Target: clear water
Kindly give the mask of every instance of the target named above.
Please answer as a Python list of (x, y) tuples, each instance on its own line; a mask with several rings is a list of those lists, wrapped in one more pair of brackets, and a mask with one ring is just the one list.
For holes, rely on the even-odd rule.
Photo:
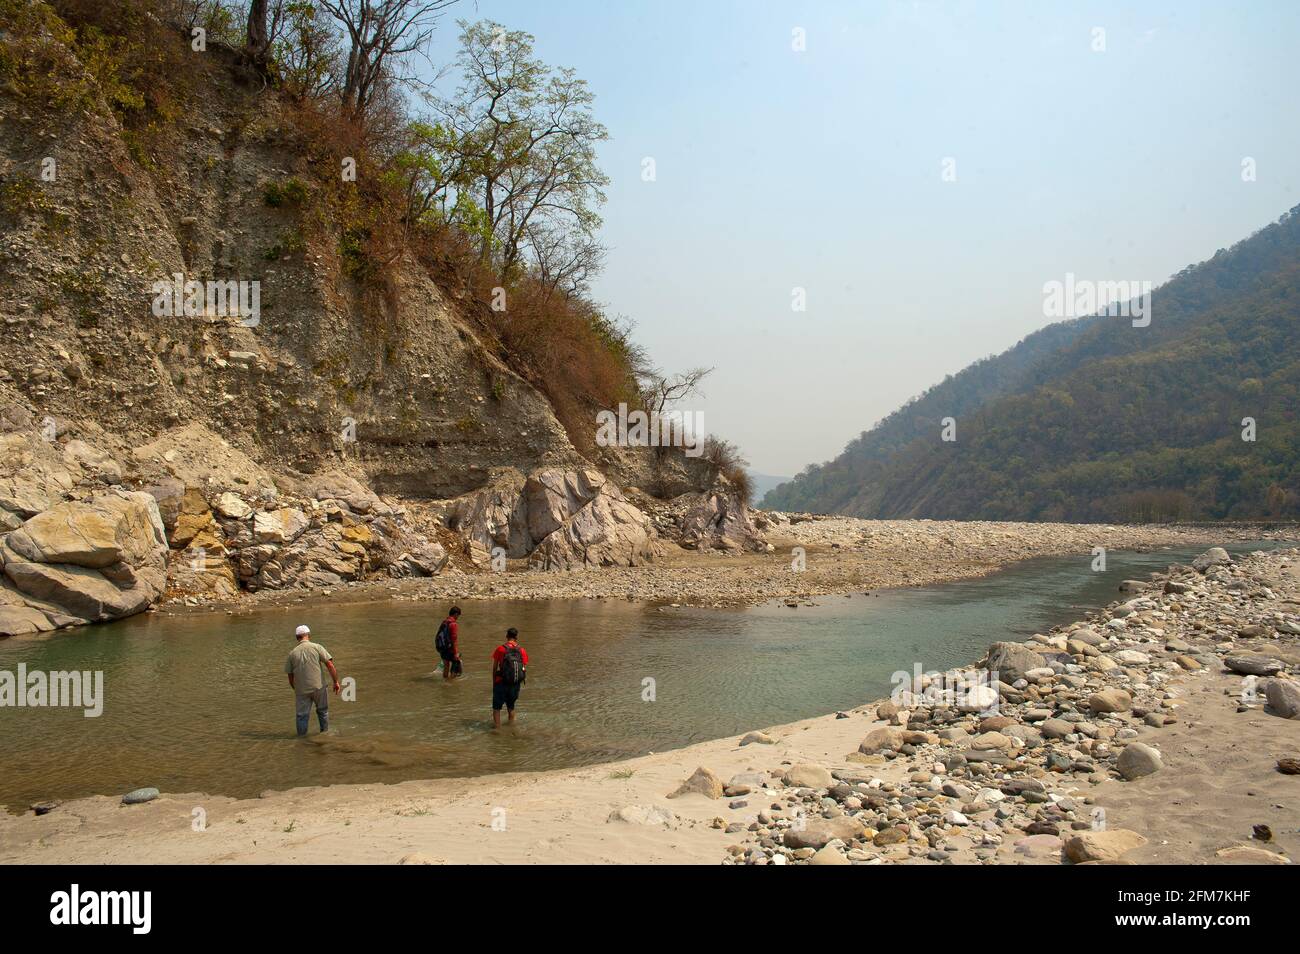
[[(147, 784), (168, 791), (251, 796), (272, 788), (552, 769), (640, 755), (847, 708), (888, 694), (891, 674), (920, 664), (927, 671), (972, 662), (995, 639), (1021, 637), (1073, 619), (1116, 598), (1118, 581), (1190, 559), (1194, 550), (1163, 550), (1150, 553), (1110, 553), (1107, 573), (1093, 573), (1089, 555), (1031, 561), (982, 579), (915, 589), (818, 598), (818, 606), (790, 609), (780, 604), (737, 610), (659, 607), (613, 601), (462, 601), (461, 639), (466, 675), (448, 685), (438, 676), (432, 639), (445, 605), (404, 603), (262, 610), (241, 616), (148, 616), (41, 637), (0, 641), (0, 670), (103, 670), (105, 712), (90, 720), (78, 709), (0, 708), (0, 804), (19, 811), (35, 800), (121, 793)], [(281, 671), (297, 625), (304, 622), (333, 654), (341, 674), (356, 679), (356, 702), (331, 701), (331, 733), (297, 739), (293, 727), (293, 693)], [(515, 726), (491, 731), (489, 655), (509, 625), (518, 627), (532, 662)], [(646, 678), (654, 679), (655, 701), (642, 701)], [(1241, 552), (1276, 544), (1229, 548)]]

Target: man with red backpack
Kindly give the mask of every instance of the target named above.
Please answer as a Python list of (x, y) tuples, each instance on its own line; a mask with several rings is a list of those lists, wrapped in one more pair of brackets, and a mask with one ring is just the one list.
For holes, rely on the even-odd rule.
[(526, 669), (528, 662), (527, 652), (519, 645), (517, 629), (513, 628), (508, 629), (506, 642), (496, 648), (492, 655), (493, 692), (492, 703), (494, 728), (499, 728), (501, 723), (501, 709), (504, 705), (508, 711), (508, 721), (513, 722), (515, 718), (515, 708), (521, 687), (526, 678)]
[(458, 619), (461, 614), (459, 606), (452, 606), (447, 617), (441, 624), (435, 637), (435, 647), (442, 661), (444, 680), (449, 680), (455, 675), (460, 675), (460, 658), (458, 642)]

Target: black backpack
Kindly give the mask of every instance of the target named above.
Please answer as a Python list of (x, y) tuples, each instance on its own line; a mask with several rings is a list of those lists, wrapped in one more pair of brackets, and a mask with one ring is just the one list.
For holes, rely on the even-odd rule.
[(498, 666), (498, 670), (502, 683), (506, 685), (520, 685), (524, 680), (524, 667), (522, 654), (520, 649), (517, 645), (512, 647), (507, 645), (503, 657)]
[(435, 637), (435, 649), (440, 653), (450, 653), (452, 650), (452, 641), (448, 621), (442, 621)]

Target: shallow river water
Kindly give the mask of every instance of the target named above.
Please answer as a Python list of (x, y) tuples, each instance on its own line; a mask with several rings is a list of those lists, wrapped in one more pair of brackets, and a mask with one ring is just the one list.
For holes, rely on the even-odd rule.
[[(49, 636), (0, 641), (0, 671), (103, 670), (103, 714), (87, 719), (80, 709), (0, 708), (0, 804), (19, 811), (35, 800), (121, 793), (147, 784), (168, 791), (245, 796), (298, 785), (384, 781), (559, 768), (635, 756), (851, 707), (889, 694), (891, 673), (919, 664), (927, 671), (974, 662), (992, 640), (1022, 637), (1074, 619), (1117, 598), (1117, 582), (1192, 557), (1196, 550), (1167, 549), (1144, 554), (1111, 552), (1106, 572), (1092, 572), (1090, 555), (1029, 561), (985, 578), (923, 588), (817, 598), (817, 607), (771, 605), (737, 610), (661, 607), (613, 601), (464, 601), (460, 634), (466, 676), (447, 684), (436, 673), (432, 637), (446, 605), (409, 602), (259, 610), (245, 615), (161, 616), (153, 614)], [(333, 653), (341, 675), (355, 679), (356, 701), (331, 699), (331, 733), (297, 739), (293, 729), (293, 696), (281, 668), (301, 622)], [(512, 624), (532, 658), (516, 725), (491, 731), (489, 656)], [(653, 679), (654, 701), (646, 701), (646, 679)]]

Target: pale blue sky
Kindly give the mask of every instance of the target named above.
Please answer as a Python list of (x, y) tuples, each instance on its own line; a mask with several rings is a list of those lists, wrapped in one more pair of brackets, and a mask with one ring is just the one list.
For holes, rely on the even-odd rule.
[[(704, 398), (692, 403), (710, 430), (737, 442), (759, 472), (787, 475), (836, 455), (847, 441), (923, 389), (1044, 325), (1042, 283), (1065, 276), (1159, 281), (1258, 229), (1300, 201), (1300, 2), (1271, 2), (824, 2), (808, 3), (555, 0), (467, 0), (451, 11), (433, 53), (445, 60), (455, 54), (455, 17), (488, 18), (533, 34), (542, 60), (576, 69), (596, 93), (595, 113), (612, 134), (600, 157), (612, 181), (604, 214), (609, 263), (593, 290), (610, 311), (633, 319), (637, 338), (666, 370), (716, 365)], [(791, 288), (807, 288), (807, 312), (791, 312)], [(1256, 159), (1257, 182), (1242, 182), (1242, 157)], [(641, 181), (642, 158), (655, 158), (657, 182)], [(943, 158), (956, 159), (957, 182), (941, 181)], [(790, 49), (794, 27), (806, 30), (806, 52)], [(1092, 52), (1094, 26), (1104, 28), (1106, 52)]]

